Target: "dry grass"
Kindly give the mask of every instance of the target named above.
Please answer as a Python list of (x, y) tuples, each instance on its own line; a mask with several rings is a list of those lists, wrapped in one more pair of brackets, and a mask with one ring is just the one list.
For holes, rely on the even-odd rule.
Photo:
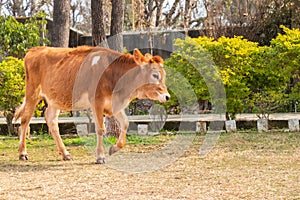
[[(0, 140), (0, 199), (136, 199), (242, 199), (300, 199), (300, 133), (238, 133), (222, 135), (213, 151), (204, 158), (198, 156), (199, 148), (204, 136), (197, 136), (193, 145), (186, 153), (174, 162), (164, 168), (150, 173), (132, 174), (111, 169), (109, 164), (103, 165), (94, 165), (94, 155), (83, 146), (68, 146), (74, 160), (70, 162), (60, 161), (53, 140), (44, 140), (30, 141), (29, 147), (30, 161), (26, 162), (17, 161), (17, 141), (11, 141)], [(139, 148), (150, 148), (149, 145), (134, 145), (134, 147), (129, 144), (125, 151), (135, 151)]]

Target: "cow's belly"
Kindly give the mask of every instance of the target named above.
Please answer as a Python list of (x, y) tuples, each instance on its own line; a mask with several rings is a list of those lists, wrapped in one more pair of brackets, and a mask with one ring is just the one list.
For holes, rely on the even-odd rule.
[(81, 110), (90, 108), (90, 102), (88, 97), (88, 93), (85, 93), (81, 95), (79, 99), (75, 99), (75, 97), (72, 101), (72, 110)]
[(82, 110), (90, 108), (90, 104), (87, 93), (81, 94), (82, 95), (76, 98), (71, 95), (61, 94), (52, 95), (48, 95), (41, 93), (41, 96), (46, 99), (46, 101), (48, 105), (56, 108), (56, 109), (68, 111), (75, 110)]

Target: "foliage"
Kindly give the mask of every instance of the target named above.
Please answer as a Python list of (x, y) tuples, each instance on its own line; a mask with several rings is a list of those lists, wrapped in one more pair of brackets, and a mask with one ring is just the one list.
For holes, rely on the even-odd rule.
[(0, 96), (1, 100), (0, 105), (0, 109), (4, 112), (10, 132), (10, 133), (15, 132), (12, 124), (13, 114), (16, 108), (20, 103), (24, 95), (24, 72), (23, 61), (16, 58), (23, 58), (26, 52), (26, 50), (32, 47), (50, 42), (46, 39), (41, 37), (45, 32), (43, 27), (46, 25), (46, 21), (44, 20), (45, 14), (41, 13), (22, 23), (18, 22), (14, 17), (8, 16), (9, 17), (0, 16), (0, 62), (1, 60), (0, 77), (1, 81), (0, 86)]
[(14, 113), (16, 108), (20, 103), (24, 95), (25, 84), (24, 79), (24, 70), (23, 61), (19, 59), (12, 57), (7, 57), (7, 58), (3, 60), (0, 64), (0, 110), (4, 112), (4, 116), (6, 117), (9, 128), (10, 133), (14, 132), (11, 126), (13, 117), (13, 113)]
[(274, 52), (274, 59), (272, 59), (273, 65), (278, 65), (281, 73), (285, 72), (290, 79), (285, 81), (290, 81), (287, 87), (287, 91), (289, 94), (289, 100), (294, 101), (299, 101), (300, 97), (300, 56), (299, 58), (300, 52), (300, 29), (289, 29), (283, 26), (281, 26), (285, 34), (280, 34), (275, 38), (271, 42), (271, 46)]
[(167, 107), (171, 107), (171, 105), (177, 105), (176, 113), (185, 111), (189, 112), (188, 108), (196, 105), (198, 99), (205, 100), (210, 100), (209, 92), (216, 93), (216, 90), (212, 91), (208, 89), (214, 89), (214, 87), (207, 87), (211, 84), (214, 84), (216, 79), (218, 75), (215, 70), (210, 56), (204, 48), (198, 45), (193, 39), (188, 38), (185, 40), (176, 39), (175, 45), (179, 48), (171, 55), (171, 58), (165, 61), (166, 69), (166, 74), (172, 74), (172, 76), (168, 76), (167, 85), (171, 93), (172, 97), (169, 102), (166, 103)]
[(3, 60), (0, 64), (0, 108), (6, 112), (13, 112), (15, 108), (21, 101), (24, 96), (25, 83), (24, 80), (24, 70), (23, 61), (19, 59), (12, 57), (7, 57), (7, 58)]
[[(249, 42), (241, 37), (229, 38), (221, 37), (216, 41), (211, 38), (204, 37), (200, 37), (195, 39), (188, 38), (184, 40), (177, 39), (175, 43), (178, 49), (165, 64), (179, 72), (186, 78), (192, 86), (197, 98), (203, 100), (213, 100), (216, 98), (210, 98), (213, 96), (217, 97), (221, 93), (222, 89), (226, 89), (226, 106), (229, 113), (235, 114), (243, 111), (244, 100), (248, 97), (250, 92), (244, 79), (250, 71), (250, 59), (249, 55), (256, 51), (257, 47), (256, 43)], [(219, 101), (222, 101), (221, 96)], [(212, 102), (216, 105), (217, 102)]]
[[(300, 68), (299, 70), (300, 62), (300, 33), (299, 29), (291, 29), (281, 26), (285, 34), (280, 34), (272, 40), (270, 46), (259, 46), (258, 43), (251, 42), (241, 37), (237, 37), (231, 38), (221, 37), (217, 40), (206, 37), (201, 37), (193, 39), (187, 38), (184, 40), (177, 39), (175, 43), (178, 48), (165, 63), (169, 67), (179, 73), (186, 79), (192, 88), (196, 95), (198, 100), (207, 100), (212, 101), (214, 93), (220, 92), (212, 82), (219, 78), (221, 80), (226, 92), (226, 106), (228, 114), (228, 118), (234, 118), (237, 113), (250, 112), (258, 113), (258, 117), (263, 118), (267, 118), (268, 114), (286, 106), (289, 101), (298, 101), (300, 97)], [(167, 106), (169, 107), (181, 105), (176, 95), (175, 99), (172, 95), (172, 100)], [(182, 78), (174, 76), (173, 72), (169, 79), (176, 79), (171, 85), (180, 82)], [(182, 95), (186, 97), (186, 90), (181, 90)], [(211, 70), (213, 68), (217, 69), (217, 71)]]
[(251, 92), (249, 100), (247, 103), (248, 109), (255, 113), (257, 113), (258, 118), (268, 118), (268, 114), (273, 112), (277, 110), (286, 104), (287, 100), (286, 88), (290, 78), (290, 74), (286, 70), (281, 68), (276, 58), (277, 54), (272, 47), (268, 47), (260, 47), (258, 52), (253, 56), (253, 61), (252, 65), (254, 70), (249, 74), (248, 85), (249, 89)]
[(37, 106), (34, 112), (34, 117), (41, 117), (44, 113), (46, 105), (45, 104), (45, 100), (41, 100), (37, 105)]
[[(252, 55), (256, 52), (258, 48), (258, 44), (247, 40), (241, 37), (237, 37), (231, 38), (222, 37), (217, 40), (210, 43), (204, 43), (204, 45), (207, 50), (212, 56), (214, 62), (218, 69), (226, 91), (226, 104), (227, 112), (230, 113), (229, 117), (234, 118), (235, 114), (243, 112), (244, 108), (245, 102), (249, 96), (250, 92), (247, 83), (247, 78), (250, 73), (251, 69)], [(199, 45), (202, 45), (203, 41), (202, 39), (196, 39)]]
[(42, 19), (46, 16), (42, 13), (28, 20), (24, 24), (17, 21), (14, 17), (8, 16), (9, 17), (0, 16), (0, 58), (2, 57), (11, 56), (15, 57), (20, 58), (24, 57), (26, 50), (32, 47), (40, 45), (46, 43), (50, 42), (46, 39), (41, 37), (41, 34), (44, 32), (43, 27), (46, 23), (46, 21)]

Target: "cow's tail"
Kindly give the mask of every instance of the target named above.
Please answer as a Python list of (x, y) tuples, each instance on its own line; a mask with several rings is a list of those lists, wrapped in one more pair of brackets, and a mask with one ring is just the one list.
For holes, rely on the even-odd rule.
[(25, 98), (23, 102), (16, 110), (14, 116), (14, 121), (16, 122), (23, 114), (25, 110)]

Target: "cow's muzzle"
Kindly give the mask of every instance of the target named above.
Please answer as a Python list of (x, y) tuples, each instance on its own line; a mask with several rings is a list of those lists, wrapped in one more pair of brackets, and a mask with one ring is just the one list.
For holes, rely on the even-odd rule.
[(160, 94), (159, 97), (159, 101), (161, 102), (165, 102), (169, 100), (170, 98), (170, 94), (168, 93), (163, 93), (165, 94)]

